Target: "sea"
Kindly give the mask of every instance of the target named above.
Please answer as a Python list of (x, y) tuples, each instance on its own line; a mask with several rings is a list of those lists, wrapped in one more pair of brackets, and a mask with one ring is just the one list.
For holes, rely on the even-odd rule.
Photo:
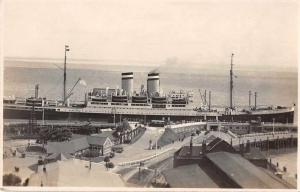
[[(254, 92), (257, 92), (257, 105), (290, 106), (297, 104), (297, 79), (298, 75), (297, 72), (249, 72), (235, 72), (236, 78), (234, 78), (233, 101), (235, 106), (248, 106), (249, 100), (248, 94), (250, 89), (252, 92), (252, 106), (254, 103)], [(212, 73), (207, 73), (203, 70), (198, 72), (186, 73), (182, 70), (173, 70), (169, 72), (165, 70), (166, 71), (160, 72), (160, 83), (161, 91), (166, 94), (173, 90), (186, 90), (193, 91), (194, 95), (193, 106), (200, 106), (202, 102), (200, 94), (204, 94), (205, 90), (209, 91), (211, 91), (211, 101), (212, 105), (223, 106), (228, 106), (229, 102), (229, 71)], [(4, 96), (27, 97), (34, 96), (34, 90), (35, 84), (39, 84), (39, 95), (48, 99), (61, 99), (63, 94), (63, 71), (57, 68), (43, 68), (13, 67), (5, 66), (4, 71)], [(67, 90), (71, 90), (79, 78), (85, 81), (86, 85), (80, 83), (76, 85), (70, 98), (73, 101), (83, 101), (85, 93), (95, 88), (121, 88), (121, 72), (126, 72), (128, 71), (108, 70), (101, 70), (101, 68), (93, 69), (67, 68)], [(134, 73), (134, 88), (138, 93), (142, 85), (147, 86), (147, 72), (143, 71), (138, 71)]]

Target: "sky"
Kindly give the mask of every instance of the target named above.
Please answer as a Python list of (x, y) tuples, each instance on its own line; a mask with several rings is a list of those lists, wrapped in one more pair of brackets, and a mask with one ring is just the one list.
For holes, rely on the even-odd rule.
[(79, 60), (82, 64), (90, 62), (97, 64), (155, 66), (167, 65), (172, 66), (180, 65), (184, 67), (200, 67), (224, 68), (228, 69), (231, 53), (235, 53), (234, 62), (237, 69), (258, 69), (267, 70), (271, 68), (279, 70), (297, 70), (297, 37), (298, 33), (297, 10), (298, 6), (296, 0), (178, 0), (43, 0), (6, 0), (4, 6), (4, 55), (7, 60), (19, 59), (40, 60), (63, 60), (64, 54), (64, 45), (68, 44), (71, 50), (67, 56), (72, 60)]

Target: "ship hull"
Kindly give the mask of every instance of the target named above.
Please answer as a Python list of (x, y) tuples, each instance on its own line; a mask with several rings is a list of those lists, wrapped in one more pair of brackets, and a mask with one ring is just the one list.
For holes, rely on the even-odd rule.
[[(77, 112), (62, 112), (47, 110), (41, 111), (43, 110), (36, 110), (34, 115), (37, 120), (64, 120), (71, 121), (69, 120), (84, 121), (90, 121), (113, 122), (115, 119), (116, 123), (125, 118), (131, 121), (139, 121), (148, 122), (152, 120), (163, 120), (176, 122), (177, 121), (197, 121), (212, 120), (216, 120), (216, 116), (193, 116), (171, 115), (153, 115), (149, 114), (145, 115), (137, 114), (122, 114), (102, 113), (93, 113), (85, 112), (87, 113)], [(31, 119), (32, 115), (31, 110), (8, 109), (4, 109), (4, 119)]]
[(4, 105), (4, 119), (31, 119), (33, 115), (37, 120), (65, 120), (88, 121), (92, 121), (111, 122), (115, 121), (117, 122), (125, 118), (132, 121), (139, 121), (148, 122), (152, 120), (163, 120), (176, 122), (177, 121), (206, 121), (214, 121), (216, 120), (223, 121), (248, 122), (252, 120), (256, 120), (260, 119), (262, 123), (263, 122), (273, 122), (280, 123), (294, 123), (294, 110), (279, 112), (281, 111), (269, 113), (267, 112), (259, 114), (241, 114), (225, 115), (223, 114), (218, 116), (200, 115), (174, 115), (166, 113), (159, 115), (150, 113), (146, 114), (135, 113), (129, 114), (121, 113), (117, 114), (109, 113), (85, 112), (78, 112), (78, 110), (71, 111), (58, 111), (54, 109), (46, 108), (44, 110), (41, 108), (36, 108), (32, 114), (32, 108), (17, 108), (6, 108)]

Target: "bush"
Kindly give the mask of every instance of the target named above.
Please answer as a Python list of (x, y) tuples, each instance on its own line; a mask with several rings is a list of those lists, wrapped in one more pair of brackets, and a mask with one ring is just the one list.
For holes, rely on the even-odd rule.
[(6, 186), (20, 186), (21, 182), (21, 178), (15, 175), (10, 173), (11, 174), (7, 174), (3, 176), (3, 185)]
[(13, 167), (15, 168), (15, 172), (19, 172), (19, 167)]
[(110, 158), (113, 158), (115, 155), (115, 153), (113, 152), (110, 153)]
[(29, 178), (28, 178), (24, 181), (23, 186), (28, 186), (29, 180)]
[(112, 162), (108, 162), (110, 163), (107, 163), (107, 168), (114, 168), (114, 164)]

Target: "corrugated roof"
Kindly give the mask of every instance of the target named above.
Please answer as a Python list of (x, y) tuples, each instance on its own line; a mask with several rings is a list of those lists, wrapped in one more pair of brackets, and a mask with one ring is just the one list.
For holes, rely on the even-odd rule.
[(46, 157), (46, 159), (63, 160), (66, 160), (72, 158), (72, 156), (68, 154), (64, 153), (54, 153)]
[(87, 140), (87, 137), (84, 137), (76, 139), (70, 141), (71, 144), (72, 142), (74, 152), (79, 151), (85, 149), (89, 147), (89, 144)]
[(113, 132), (115, 131), (104, 131), (99, 134), (94, 134), (90, 136), (94, 136), (107, 137), (112, 141), (116, 139), (113, 135)]
[(170, 186), (170, 187), (175, 188), (218, 188), (220, 187), (196, 164), (191, 164), (193, 165), (188, 165), (182, 166), (175, 168), (166, 170), (162, 172), (166, 180)]
[(93, 145), (104, 145), (104, 144), (108, 138), (109, 137), (94, 136), (88, 136), (87, 139), (88, 144)]
[(110, 138), (106, 137), (96, 136), (81, 136), (76, 135), (77, 138), (72, 140), (68, 142), (48, 142), (47, 147), (46, 145), (47, 153), (50, 154), (55, 154), (53, 153), (60, 154), (58, 153), (68, 154), (75, 153), (75, 152), (89, 148), (89, 145), (104, 145), (105, 141)]
[(50, 152), (50, 154), (55, 153), (74, 153), (74, 149), (72, 143), (68, 142), (48, 142), (46, 147), (48, 155)]
[(278, 178), (273, 177), (264, 171), (260, 169), (238, 154), (234, 154), (226, 152), (218, 152), (214, 153), (209, 153), (205, 156), (220, 169), (230, 178), (243, 188), (275, 188), (280, 189), (285, 188), (289, 188), (289, 186), (280, 181)]

